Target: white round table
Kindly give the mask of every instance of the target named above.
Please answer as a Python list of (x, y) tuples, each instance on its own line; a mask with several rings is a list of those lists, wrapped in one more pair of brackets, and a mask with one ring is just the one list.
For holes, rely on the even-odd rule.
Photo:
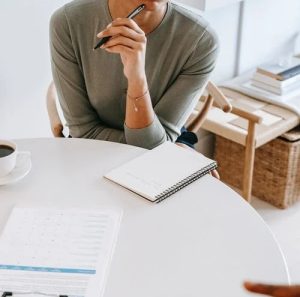
[(285, 283), (289, 281), (288, 272), (284, 258), (276, 241), (267, 226), (253, 208), (232, 190), (221, 182), (208, 175), (191, 184), (159, 204), (153, 204), (102, 177), (111, 169), (143, 153), (143, 149), (125, 145), (101, 141), (72, 139), (30, 139), (17, 141), (20, 150), (29, 150), (32, 155), (32, 170), (24, 179), (15, 184), (0, 187), (0, 226), (2, 230), (13, 206), (25, 207), (82, 208), (121, 207), (124, 211), (116, 247), (110, 269), (104, 297), (200, 297), (204, 296), (219, 297), (235, 297), (249, 296), (242, 287), (243, 280), (257, 280), (266, 282)]

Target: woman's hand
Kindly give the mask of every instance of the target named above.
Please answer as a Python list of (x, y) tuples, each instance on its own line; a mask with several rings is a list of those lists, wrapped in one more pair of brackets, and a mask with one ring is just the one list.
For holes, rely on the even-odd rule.
[(285, 286), (261, 284), (255, 283), (246, 282), (245, 281), (244, 286), (248, 291), (252, 292), (271, 296), (276, 297), (300, 297), (300, 286)]
[[(199, 153), (196, 150), (190, 147), (189, 146), (179, 142), (175, 142), (175, 144), (179, 146), (190, 150), (196, 153)], [(214, 169), (215, 170), (210, 171), (210, 174), (214, 177), (218, 179), (220, 179), (220, 177), (218, 171)]]
[(137, 81), (145, 79), (145, 64), (146, 42), (146, 38), (145, 34), (142, 30), (137, 24), (134, 20), (126, 18), (117, 18), (104, 30), (99, 33), (96, 37), (102, 38), (108, 36), (112, 36), (101, 48), (107, 51), (107, 52), (120, 54), (122, 62), (124, 66), (124, 73), (128, 80), (129, 81)]

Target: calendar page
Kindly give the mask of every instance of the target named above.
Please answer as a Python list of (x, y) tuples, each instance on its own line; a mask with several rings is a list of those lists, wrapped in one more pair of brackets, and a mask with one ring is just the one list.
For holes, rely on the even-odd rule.
[(86, 211), (76, 210), (56, 210), (15, 208), (12, 212), (0, 239), (0, 291), (5, 291), (23, 294), (29, 294), (80, 296), (102, 296), (108, 267), (116, 240), (121, 218), (121, 211), (113, 210)]

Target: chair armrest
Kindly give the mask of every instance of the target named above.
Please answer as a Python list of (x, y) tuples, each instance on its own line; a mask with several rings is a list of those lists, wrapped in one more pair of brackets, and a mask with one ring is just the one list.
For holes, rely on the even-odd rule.
[(256, 115), (243, 109), (238, 108), (233, 106), (232, 109), (231, 113), (232, 113), (241, 117), (249, 121), (251, 121), (257, 124), (261, 124), (262, 122), (262, 117)]
[(228, 100), (215, 84), (210, 81), (207, 84), (206, 88), (208, 92), (214, 99), (216, 103), (223, 111), (227, 113), (231, 111), (232, 109), (232, 107), (229, 101)]

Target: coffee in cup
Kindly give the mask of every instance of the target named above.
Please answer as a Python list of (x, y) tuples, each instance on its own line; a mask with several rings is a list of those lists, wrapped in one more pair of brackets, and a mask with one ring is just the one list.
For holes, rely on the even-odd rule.
[(0, 145), (0, 158), (3, 157), (5, 157), (11, 154), (15, 151), (13, 147), (7, 145), (1, 144)]
[(7, 175), (13, 170), (16, 165), (17, 149), (17, 147), (15, 143), (11, 141), (5, 140), (0, 140), (0, 177), (6, 176)]

